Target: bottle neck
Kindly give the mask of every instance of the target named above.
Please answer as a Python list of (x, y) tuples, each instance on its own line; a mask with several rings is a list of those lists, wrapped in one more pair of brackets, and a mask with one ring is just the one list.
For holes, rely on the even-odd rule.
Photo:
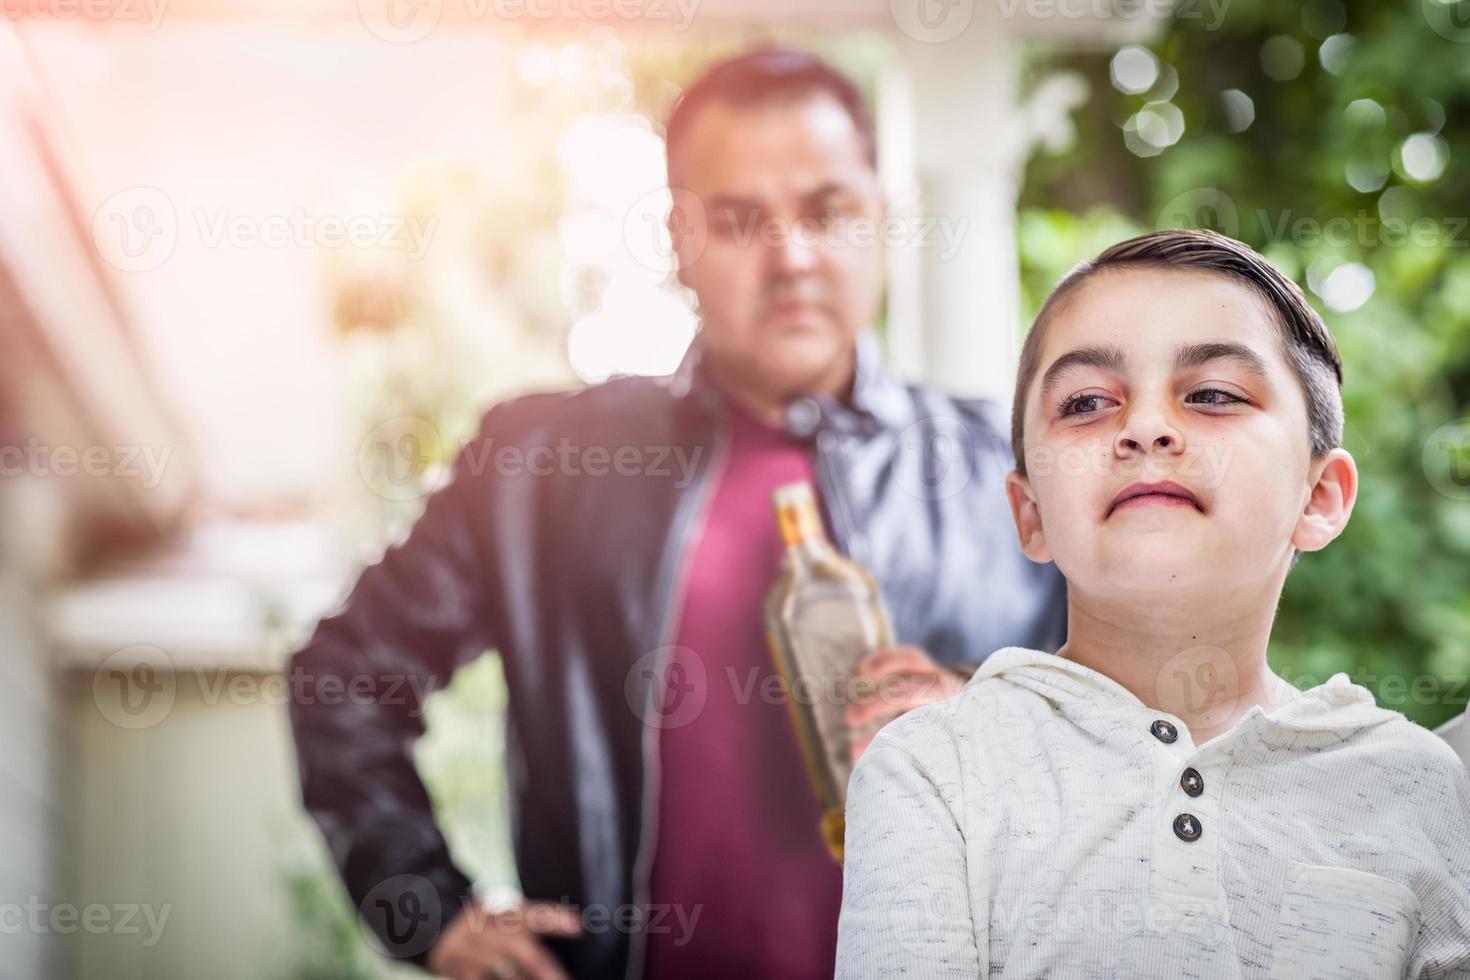
[(788, 551), (809, 555), (817, 555), (830, 549), (820, 515), (817, 510), (814, 499), (808, 498), (781, 505), (777, 509), (778, 524), (782, 539)]

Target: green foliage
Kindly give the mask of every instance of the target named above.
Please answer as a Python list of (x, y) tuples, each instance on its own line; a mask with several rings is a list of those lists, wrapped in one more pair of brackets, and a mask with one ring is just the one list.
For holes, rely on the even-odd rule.
[(436, 814), (459, 868), (473, 880), (489, 886), (518, 886), (511, 850), (505, 776), (504, 734), (507, 694), (500, 658), (488, 654), (459, 670), (447, 688), (431, 697), (426, 711), (427, 732), (415, 747), (416, 764), (430, 794)]
[[(1361, 488), (1350, 527), (1325, 552), (1304, 555), (1286, 585), (1272, 641), (1272, 664), (1285, 677), (1307, 687), (1340, 670), (1376, 692), (1379, 702), (1431, 727), (1463, 710), (1470, 665), (1470, 440), (1465, 431), (1441, 429), (1470, 417), (1470, 134), (1447, 123), (1470, 114), (1470, 30), (1454, 31), (1470, 4), (1234, 0), (1214, 30), (1202, 4), (1192, 4), (1147, 47), (1160, 62), (1156, 84), (1140, 94), (1123, 94), (1109, 75), (1113, 52), (1052, 54), (1033, 60), (1032, 72), (1073, 71), (1087, 79), (1092, 95), (1076, 117), (1078, 137), (1069, 151), (1030, 162), (1019, 229), (1025, 301), (1030, 314), (1067, 268), (1121, 237), (1157, 227), (1203, 224), (1234, 235), (1259, 249), (1303, 285), (1335, 334), (1345, 365), (1346, 446), (1360, 466)], [(1163, 103), (1179, 108), (1185, 121), (1182, 137), (1162, 147), (1126, 142), (1124, 128), (1140, 111)], [(1371, 299), (1327, 304), (1327, 276), (1344, 263), (1359, 263), (1373, 274)], [(1249, 97), (1254, 117), (1244, 129), (1228, 110), (1227, 89)]]
[(294, 980), (386, 980), (390, 975), (388, 962), (373, 949), (365, 938), (354, 909), (324, 851), (316, 864), (294, 866), (282, 874), (295, 935), (291, 944), (291, 966), (289, 976)]

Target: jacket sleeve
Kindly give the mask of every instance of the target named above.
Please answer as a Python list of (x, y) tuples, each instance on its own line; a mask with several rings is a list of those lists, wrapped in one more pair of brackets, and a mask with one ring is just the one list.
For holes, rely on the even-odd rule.
[(958, 764), (946, 764), (943, 772), (923, 763), (885, 728), (860, 757), (848, 784), (844, 853), (844, 880), (836, 961), (836, 978), (926, 977), (973, 980), (988, 974), (988, 944), (980, 945), (975, 938), (989, 928), (978, 930), (974, 921), (964, 839), (949, 798), (960, 792)]
[(1445, 724), (1435, 729), (1435, 733), (1447, 742), (1455, 751), (1465, 765), (1470, 769), (1470, 704), (1464, 711)]
[(495, 645), (474, 513), (493, 489), (490, 472), (481, 472), (493, 410), (486, 416), (479, 438), (457, 458), (448, 483), (433, 493), (407, 538), (361, 574), (340, 610), (320, 622), (308, 644), (292, 658), (289, 669), (290, 713), (305, 807), (323, 833), (353, 904), (389, 954), (422, 966), (435, 939), (470, 894), (470, 880), (454, 866), (412, 758), (413, 743), (424, 732), (423, 703), (459, 666)]

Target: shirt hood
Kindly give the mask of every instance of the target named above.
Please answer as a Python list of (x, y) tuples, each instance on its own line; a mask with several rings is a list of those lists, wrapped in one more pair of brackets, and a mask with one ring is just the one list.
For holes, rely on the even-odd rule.
[[(997, 678), (1035, 692), (1054, 704), (1065, 715), (1104, 710), (1110, 703), (1120, 710), (1134, 709), (1156, 714), (1167, 714), (1144, 704), (1136, 695), (1106, 675), (1081, 664), (1049, 653), (1022, 647), (1004, 647), (983, 661), (968, 683), (978, 683), (987, 678)], [(1371, 691), (1351, 681), (1346, 672), (1338, 672), (1316, 687), (1299, 692), (1270, 713), (1255, 705), (1248, 713), (1261, 713), (1270, 725), (1297, 731), (1329, 731), (1352, 732), (1394, 719), (1397, 714), (1377, 706)]]

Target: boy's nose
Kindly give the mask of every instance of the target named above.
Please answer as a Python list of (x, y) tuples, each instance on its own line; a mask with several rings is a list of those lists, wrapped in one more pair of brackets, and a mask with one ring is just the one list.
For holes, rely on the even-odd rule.
[[(1170, 447), (1173, 442), (1173, 437), (1166, 433), (1155, 437), (1154, 444), (1166, 448)], [(1125, 441), (1136, 448), (1142, 448), (1139, 444), (1135, 442), (1130, 438), (1125, 437)]]
[(1130, 453), (1149, 452), (1159, 449), (1178, 452), (1183, 446), (1182, 433), (1168, 419), (1164, 413), (1154, 410), (1139, 409), (1130, 414), (1117, 436), (1117, 447)]

